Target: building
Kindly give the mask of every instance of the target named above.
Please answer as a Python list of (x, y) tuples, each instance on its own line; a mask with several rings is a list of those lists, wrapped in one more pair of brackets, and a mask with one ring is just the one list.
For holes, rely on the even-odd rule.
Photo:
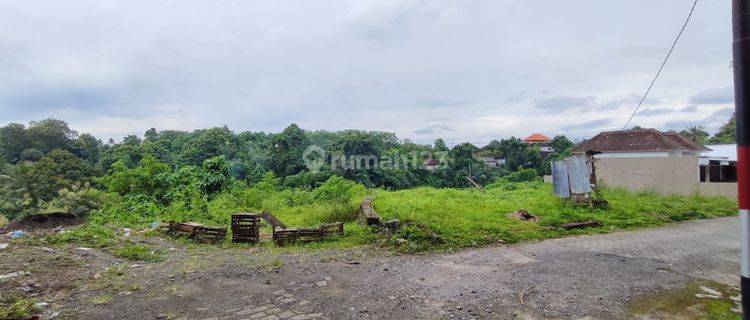
[(529, 144), (543, 144), (548, 142), (552, 140), (548, 137), (542, 134), (538, 133), (535, 133), (521, 140)]
[(737, 182), (737, 169), (736, 165), (737, 161), (737, 148), (736, 144), (722, 144), (720, 145), (708, 145), (707, 147), (712, 150), (704, 153), (699, 157), (700, 173), (700, 182)]
[(500, 167), (505, 164), (505, 159), (500, 158), (488, 157), (480, 157), (479, 160), (483, 162), (485, 166), (492, 168), (495, 168)]
[(535, 133), (521, 140), (530, 145), (535, 145), (539, 146), (540, 151), (543, 158), (545, 158), (555, 151), (553, 149), (549, 144), (551, 140), (550, 138), (542, 134), (538, 133)]
[(621, 131), (603, 132), (573, 147), (572, 152), (586, 155), (590, 162), (590, 171), (595, 182), (610, 186), (619, 186), (635, 191), (652, 191), (662, 194), (690, 194), (699, 193), (712, 196), (717, 195), (732, 197), (737, 195), (736, 182), (721, 183), (701, 178), (703, 174), (712, 175), (700, 164), (704, 162), (709, 166), (715, 160), (710, 159), (711, 149), (674, 132), (663, 132), (653, 129), (633, 129)]

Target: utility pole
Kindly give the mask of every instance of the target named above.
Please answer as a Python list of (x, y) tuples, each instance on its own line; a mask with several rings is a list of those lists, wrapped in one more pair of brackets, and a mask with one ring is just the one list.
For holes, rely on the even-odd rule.
[(740, 263), (741, 267), (741, 290), (743, 319), (750, 320), (750, 91), (748, 87), (750, 83), (750, 0), (733, 0), (733, 55), (736, 122), (737, 153), (738, 157), (737, 169), (738, 179), (738, 200), (741, 229), (740, 245), (741, 249)]

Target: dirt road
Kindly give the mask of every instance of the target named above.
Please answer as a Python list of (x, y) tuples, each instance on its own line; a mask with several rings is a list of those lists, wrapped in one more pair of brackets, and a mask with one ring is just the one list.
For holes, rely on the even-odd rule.
[(123, 277), (129, 286), (140, 289), (115, 295), (107, 303), (91, 304), (91, 297), (77, 296), (77, 301), (65, 306), (63, 315), (87, 319), (153, 319), (157, 318), (220, 319), (509, 319), (585, 318), (605, 319), (634, 317), (634, 302), (640, 298), (682, 289), (698, 278), (712, 280), (716, 287), (733, 290), (738, 276), (738, 238), (737, 218), (732, 217), (682, 223), (660, 228), (603, 235), (574, 237), (515, 245), (503, 245), (450, 253), (419, 255), (393, 255), (380, 253), (372, 249), (290, 254), (252, 253), (250, 249), (189, 251), (185, 248), (175, 249), (167, 262), (132, 267)]

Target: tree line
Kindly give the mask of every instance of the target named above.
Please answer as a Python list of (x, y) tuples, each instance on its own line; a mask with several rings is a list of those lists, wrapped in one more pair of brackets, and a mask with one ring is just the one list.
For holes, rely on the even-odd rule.
[[(5, 216), (13, 217), (29, 211), (52, 207), (85, 205), (91, 190), (121, 194), (142, 194), (163, 203), (185, 198), (186, 192), (209, 197), (237, 184), (251, 186), (272, 175), (284, 188), (313, 189), (321, 185), (334, 175), (354, 181), (371, 188), (402, 189), (420, 186), (447, 187), (469, 187), (468, 177), (481, 184), (490, 183), (519, 169), (532, 170), (538, 174), (548, 171), (548, 161), (564, 158), (569, 152), (572, 142), (564, 136), (555, 136), (550, 145), (555, 152), (544, 159), (538, 146), (527, 144), (517, 138), (494, 140), (481, 148), (466, 142), (449, 148), (441, 138), (430, 144), (417, 144), (388, 132), (355, 130), (331, 131), (307, 131), (292, 123), (280, 133), (253, 132), (249, 131), (236, 133), (225, 126), (186, 132), (182, 131), (149, 129), (140, 137), (130, 134), (117, 143), (111, 140), (105, 143), (90, 134), (76, 132), (63, 120), (50, 118), (25, 124), (12, 123), (0, 128), (0, 209)], [(305, 166), (304, 151), (311, 145), (318, 146), (330, 154), (338, 154), (344, 157), (370, 155), (380, 158), (397, 158), (439, 154), (444, 156), (439, 166), (431, 169), (422, 165), (423, 158), (418, 158), (416, 165), (363, 168), (356, 166), (333, 166), (327, 162), (312, 172)], [(486, 167), (481, 157), (504, 158), (505, 162), (497, 167)]]

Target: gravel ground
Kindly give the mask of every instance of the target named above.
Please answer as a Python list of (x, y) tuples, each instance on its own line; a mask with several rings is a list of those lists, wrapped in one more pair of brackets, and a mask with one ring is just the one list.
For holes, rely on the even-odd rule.
[(696, 278), (710, 279), (734, 287), (738, 276), (738, 218), (732, 217), (682, 223), (660, 228), (610, 234), (566, 238), (514, 245), (502, 245), (448, 253), (417, 255), (394, 255), (370, 249), (348, 250), (344, 252), (322, 251), (279, 254), (257, 249), (200, 250), (175, 247), (166, 262), (136, 266), (123, 275), (124, 287), (136, 287), (140, 289), (115, 294), (107, 304), (93, 305), (85, 292), (64, 307), (63, 317), (87, 319), (339, 319), (567, 319), (592, 318), (597, 319), (630, 318), (628, 303), (636, 298), (670, 290), (678, 290)]

